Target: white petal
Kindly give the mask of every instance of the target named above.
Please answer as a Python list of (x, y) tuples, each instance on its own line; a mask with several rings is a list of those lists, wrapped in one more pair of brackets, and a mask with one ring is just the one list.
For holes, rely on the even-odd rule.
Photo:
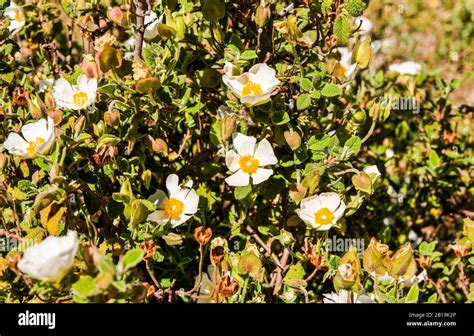
[(163, 209), (164, 207), (164, 202), (169, 199), (168, 198), (165, 192), (159, 189), (147, 199), (155, 205), (155, 208), (159, 209)]
[(255, 96), (251, 95), (247, 95), (239, 99), (244, 104), (248, 106), (255, 106), (260, 105), (269, 101), (271, 94), (271, 92), (267, 92), (260, 95)]
[(305, 212), (310, 213), (314, 216), (314, 213), (320, 210), (322, 206), (321, 203), (320, 199), (318, 195), (313, 195), (315, 196), (308, 197), (303, 199), (300, 204), (300, 209)]
[(313, 226), (315, 225), (314, 214), (315, 213), (311, 214), (308, 212), (304, 211), (300, 209), (297, 209), (296, 212), (300, 219), (307, 224), (311, 226)]
[(54, 120), (52, 118), (48, 117), (48, 125), (47, 130), (45, 136), (45, 142), (37, 147), (37, 151), (42, 154), (44, 154), (48, 152), (54, 142), (55, 136)]
[(19, 156), (25, 157), (29, 157), (30, 156), (28, 152), (27, 153), (27, 149), (29, 145), (21, 136), (16, 133), (11, 132), (8, 136), (6, 140), (3, 145), (5, 149), (6, 149), (12, 154)]
[(247, 155), (251, 155), (253, 156), (255, 152), (256, 141), (257, 141), (255, 137), (251, 136), (247, 136), (243, 134), (239, 133), (235, 133), (233, 137), (233, 145), (238, 154), (242, 156)]
[(148, 218), (149, 220), (157, 223), (160, 225), (165, 225), (169, 220), (170, 219), (164, 210), (157, 210), (149, 214)]
[(232, 175), (226, 178), (225, 181), (231, 186), (245, 186), (249, 185), (250, 179), (250, 178), (249, 174), (244, 173), (241, 169)]
[(334, 192), (326, 192), (328, 193), (323, 193), (319, 195), (319, 200), (320, 198), (321, 205), (324, 209), (324, 206), (333, 212), (338, 208), (341, 202), (341, 200), (338, 194)]
[(36, 141), (37, 137), (42, 138), (46, 141), (49, 135), (47, 127), (47, 123), (46, 119), (39, 119), (41, 120), (24, 125), (21, 130), (22, 134), (27, 142)]
[(259, 160), (259, 166), (273, 165), (277, 163), (278, 161), (275, 155), (272, 147), (270, 143), (267, 139), (262, 139), (264, 140), (260, 141), (255, 152), (254, 157)]
[(252, 176), (252, 183), (255, 185), (257, 185), (267, 180), (272, 174), (273, 176), (273, 171), (272, 169), (258, 168), (256, 172), (250, 176)]
[(178, 220), (171, 219), (171, 224), (173, 229), (174, 228), (182, 224), (191, 218), (193, 216), (187, 215), (182, 214), (179, 218)]
[(230, 171), (234, 172), (238, 170), (240, 167), (239, 163), (241, 156), (236, 153), (235, 151), (231, 150), (227, 152), (226, 157), (226, 165)]
[(314, 226), (317, 231), (326, 231), (330, 229), (333, 225), (332, 223), (330, 224), (324, 225), (320, 225)]
[(335, 219), (333, 220), (334, 224), (342, 217), (346, 208), (346, 207), (345, 203), (341, 200), (339, 207), (334, 212)]
[(354, 19), (355, 23), (355, 27), (359, 27), (360, 24), (360, 29), (358, 30), (359, 34), (364, 35), (366, 35), (370, 33), (373, 28), (373, 24), (371, 20), (363, 16), (359, 16)]
[(183, 201), (184, 205), (184, 209), (183, 213), (188, 215), (192, 215), (196, 213), (198, 209), (199, 200), (199, 196), (198, 195), (194, 189), (190, 189)]
[(58, 106), (67, 108), (71, 108), (75, 106), (73, 103), (73, 96), (74, 90), (69, 82), (65, 78), (61, 78), (56, 80), (53, 87), (53, 96)]
[(235, 77), (229, 77), (225, 75), (223, 76), (223, 80), (224, 84), (228, 86), (231, 90), (233, 94), (239, 98), (243, 97), (242, 96), (242, 91), (248, 79), (247, 75), (244, 75), (246, 74)]
[(166, 180), (166, 187), (171, 198), (172, 196), (172, 195), (180, 191), (179, 184), (179, 178), (176, 174), (172, 174), (168, 176)]

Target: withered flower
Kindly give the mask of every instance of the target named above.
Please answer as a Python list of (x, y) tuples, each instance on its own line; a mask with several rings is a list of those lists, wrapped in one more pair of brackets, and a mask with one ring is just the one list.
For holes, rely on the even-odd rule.
[(226, 273), (221, 279), (218, 284), (217, 289), (220, 297), (226, 298), (230, 297), (236, 294), (239, 288), (239, 281), (236, 279), (232, 279), (229, 273)]
[(152, 258), (156, 252), (156, 244), (151, 240), (145, 240), (140, 244), (140, 248), (144, 250), (145, 252), (145, 254), (143, 258), (146, 260), (148, 260)]

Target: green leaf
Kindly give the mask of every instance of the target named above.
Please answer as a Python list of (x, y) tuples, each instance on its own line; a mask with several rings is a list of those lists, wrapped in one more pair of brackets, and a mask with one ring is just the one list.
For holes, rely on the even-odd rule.
[(353, 136), (347, 140), (344, 145), (345, 148), (353, 155), (357, 154), (360, 150), (361, 146), (361, 139), (357, 136)]
[(252, 190), (252, 188), (250, 184), (246, 186), (236, 187), (234, 190), (234, 196), (237, 200), (241, 200), (245, 198), (249, 195)]
[(123, 271), (124, 273), (128, 270), (134, 267), (140, 263), (143, 259), (144, 254), (144, 250), (140, 248), (136, 248), (136, 249), (129, 250), (125, 255), (121, 261), (121, 265), (123, 266)]
[(345, 16), (339, 15), (341, 16), (336, 17), (335, 21), (334, 22), (334, 33), (337, 37), (339, 42), (339, 44), (347, 44), (351, 29), (351, 25), (349, 19)]
[(245, 60), (249, 60), (254, 59), (258, 57), (257, 53), (253, 50), (245, 50), (240, 56), (241, 59)]
[(411, 288), (405, 299), (405, 303), (417, 303), (418, 301), (419, 293), (419, 289), (417, 284), (416, 284), (411, 287)]
[(74, 290), (76, 294), (82, 297), (88, 297), (96, 295), (100, 293), (100, 291), (97, 287), (94, 278), (88, 275), (84, 275), (86, 276), (81, 276), (79, 280), (72, 285), (72, 289)]
[(372, 54), (372, 42), (370, 37), (367, 37), (357, 49), (356, 58), (356, 62), (361, 69), (363, 69), (367, 68), (370, 63), (371, 58)]
[(431, 150), (431, 151), (429, 155), (429, 162), (428, 162), (430, 167), (434, 169), (440, 166), (441, 162), (441, 160), (435, 150)]
[(345, 3), (345, 7), (350, 14), (355, 17), (362, 15), (367, 6), (365, 2), (362, 0), (347, 0)]
[(300, 87), (301, 85), (302, 89), (309, 92), (313, 90), (313, 86), (312, 82), (308, 79), (306, 78), (302, 78), (300, 82)]
[(290, 118), (287, 112), (283, 111), (278, 111), (274, 113), (271, 118), (273, 123), (277, 125), (282, 125), (288, 123), (290, 120)]
[(310, 95), (306, 94), (301, 94), (298, 98), (296, 104), (298, 110), (303, 110), (309, 107), (311, 103), (311, 99)]
[(326, 97), (333, 97), (337, 96), (341, 94), (341, 89), (337, 85), (329, 83), (327, 83), (323, 88), (321, 91), (321, 94)]
[(148, 92), (150, 91), (154, 91), (158, 89), (160, 85), (160, 82), (158, 78), (154, 77), (149, 77), (151, 78), (146, 78), (138, 80), (136, 84), (136, 89), (139, 93), (143, 94)]

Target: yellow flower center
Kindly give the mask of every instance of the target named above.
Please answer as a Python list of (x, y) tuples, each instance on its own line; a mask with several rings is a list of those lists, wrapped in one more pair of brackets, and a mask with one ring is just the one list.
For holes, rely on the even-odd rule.
[(262, 94), (263, 92), (261, 85), (258, 84), (251, 81), (248, 81), (246, 85), (243, 88), (242, 93), (242, 97), (244, 97), (250, 95), (254, 96)]
[(17, 9), (15, 12), (15, 19), (17, 22), (21, 22), (22, 20), (22, 16), (20, 10)]
[(73, 95), (73, 102), (76, 106), (81, 107), (87, 103), (88, 99), (88, 95), (86, 92), (79, 90), (80, 91), (76, 91)]
[(40, 145), (44, 143), (45, 141), (43, 138), (39, 137), (34, 141), (30, 141), (28, 146), (27, 148), (27, 152), (31, 155), (35, 155), (36, 153), (36, 148)]
[(325, 207), (323, 208), (322, 208), (315, 213), (315, 224), (318, 225), (326, 225), (332, 222), (335, 218), (335, 217), (332, 211)]
[(244, 173), (251, 174), (255, 173), (258, 169), (259, 165), (259, 160), (248, 154), (243, 156), (239, 159), (239, 164), (241, 168)]
[(165, 200), (164, 209), (166, 213), (170, 218), (174, 220), (178, 220), (184, 209), (184, 203), (181, 201), (175, 198), (171, 198), (166, 201)]

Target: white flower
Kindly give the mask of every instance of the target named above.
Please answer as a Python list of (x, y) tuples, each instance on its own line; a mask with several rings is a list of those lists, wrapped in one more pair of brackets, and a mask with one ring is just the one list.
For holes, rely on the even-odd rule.
[[(414, 284), (418, 284), (422, 282), (426, 279), (427, 274), (426, 270), (423, 270), (420, 274), (412, 276), (410, 279), (406, 280), (401, 277), (399, 277), (398, 283), (400, 284), (404, 284), (409, 287), (413, 286)], [(377, 276), (377, 280), (380, 282), (385, 283), (393, 283), (395, 280), (395, 278), (391, 276), (387, 272), (381, 276)], [(368, 273), (374, 278), (375, 278), (375, 272), (370, 272), (372, 273)]]
[(349, 79), (352, 75), (356, 68), (357, 64), (355, 63), (351, 63), (352, 57), (352, 51), (349, 51), (349, 49), (345, 47), (338, 47), (340, 48), (336, 48), (336, 49), (339, 53), (341, 57), (338, 65), (342, 67), (342, 71), (347, 79)]
[(192, 189), (193, 181), (189, 180), (184, 186), (179, 186), (179, 176), (172, 174), (166, 178), (166, 187), (168, 191), (168, 197), (164, 191), (159, 190), (147, 199), (154, 203), (157, 210), (149, 215), (148, 219), (162, 225), (164, 225), (170, 221), (173, 228), (174, 228), (182, 224), (192, 217), (198, 210), (199, 197), (194, 189)]
[(307, 224), (319, 231), (324, 231), (328, 230), (343, 216), (346, 206), (337, 193), (333, 192), (328, 192), (306, 198), (301, 201), (300, 208), (296, 211), (299, 217)]
[(226, 165), (233, 174), (224, 180), (231, 186), (246, 186), (250, 184), (250, 177), (252, 177), (252, 184), (257, 185), (267, 180), (273, 173), (273, 169), (263, 168), (260, 167), (276, 164), (278, 161), (268, 140), (264, 139), (260, 141), (258, 145), (255, 145), (257, 141), (255, 137), (244, 135), (240, 133), (236, 133), (233, 137), (233, 145), (236, 151), (232, 150), (228, 151), (226, 155)]
[(363, 171), (364, 172), (371, 177), (376, 178), (380, 176), (381, 176), (381, 174), (376, 165), (372, 165), (364, 168)]
[(357, 28), (360, 25), (358, 32), (361, 36), (361, 41), (364, 41), (367, 35), (369, 35), (373, 28), (373, 24), (371, 20), (363, 16), (359, 16), (354, 19), (355, 25)]
[(18, 263), (18, 269), (22, 272), (35, 279), (40, 280), (47, 280), (52, 281), (59, 280), (72, 266), (78, 247), (77, 231), (68, 231), (67, 236), (60, 237), (50, 236), (45, 239), (41, 242), (27, 249), (24, 253), (22, 258)]
[(273, 91), (281, 82), (276, 77), (276, 71), (268, 66), (264, 63), (260, 63), (251, 67), (249, 71), (238, 76), (234, 76), (233, 73), (234, 69), (232, 65), (226, 64), (224, 70), (223, 81), (240, 100), (244, 104), (251, 106), (262, 104), (268, 101)]
[(394, 156), (394, 152), (393, 149), (389, 148), (387, 150), (386, 148), (385, 154), (387, 159), (389, 159), (393, 157)]
[(62, 78), (56, 80), (53, 89), (53, 96), (57, 105), (61, 108), (66, 108), (76, 110), (85, 109), (95, 102), (97, 86), (97, 79), (93, 78), (89, 79), (84, 73), (77, 78), (77, 85), (71, 85), (66, 79)]
[[(323, 302), (326, 303), (376, 303), (373, 295), (359, 295), (356, 293), (345, 290), (340, 290), (339, 293), (335, 293), (335, 292), (327, 294), (323, 294), (324, 298), (323, 297)], [(349, 295), (352, 295), (351, 301), (349, 302)]]
[(421, 70), (421, 65), (415, 62), (411, 61), (401, 63), (397, 64), (393, 64), (389, 66), (388, 70), (393, 72), (397, 72), (402, 75), (417, 75)]
[(149, 15), (145, 16), (144, 21), (145, 26), (144, 37), (147, 40), (152, 40), (159, 34), (158, 29), (158, 25), (162, 23), (163, 19), (163, 14), (158, 18), (156, 13), (152, 11), (151, 11)]
[(41, 119), (38, 121), (24, 125), (21, 130), (23, 137), (16, 133), (10, 133), (3, 145), (11, 154), (26, 158), (30, 158), (34, 157), (38, 154), (44, 154), (49, 150), (53, 143), (55, 137), (54, 128), (54, 120), (48, 117), (48, 119)]
[(4, 14), (4, 15), (9, 17), (10, 21), (8, 28), (11, 34), (17, 34), (22, 28), (25, 24), (25, 17), (23, 12), (21, 8), (17, 4), (12, 1), (11, 1), (9, 6), (5, 9)]

